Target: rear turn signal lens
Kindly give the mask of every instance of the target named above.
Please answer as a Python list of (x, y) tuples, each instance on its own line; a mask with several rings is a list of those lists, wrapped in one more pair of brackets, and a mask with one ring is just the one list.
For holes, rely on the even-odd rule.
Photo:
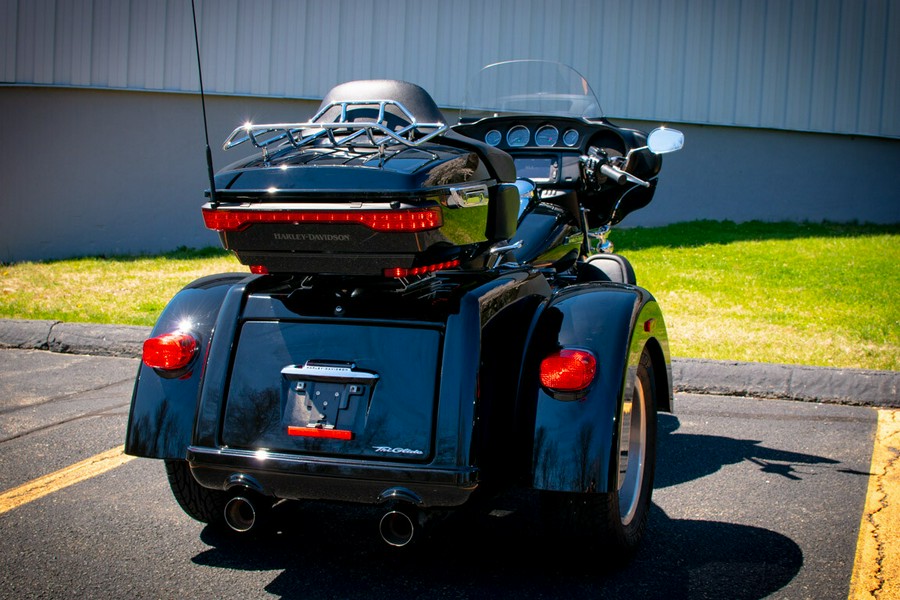
[(587, 350), (569, 349), (562, 349), (543, 359), (540, 365), (540, 379), (543, 386), (551, 390), (565, 392), (576, 392), (586, 389), (594, 380), (596, 373), (597, 361), (593, 354)]
[(191, 334), (184, 332), (174, 332), (147, 339), (143, 345), (142, 362), (151, 368), (169, 371), (177, 370), (188, 366), (196, 353), (198, 348), (198, 341)]

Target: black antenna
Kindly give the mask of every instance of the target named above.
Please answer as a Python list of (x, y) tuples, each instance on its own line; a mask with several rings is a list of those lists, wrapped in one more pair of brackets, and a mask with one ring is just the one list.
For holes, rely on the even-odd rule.
[(200, 94), (203, 116), (203, 120), (206, 149), (205, 147), (208, 176), (210, 185), (209, 196), (212, 207), (216, 208), (217, 204), (213, 162), (210, 148), (203, 82), (198, 31), (195, 4), (195, 0), (191, 0), (194, 33), (200, 89)]

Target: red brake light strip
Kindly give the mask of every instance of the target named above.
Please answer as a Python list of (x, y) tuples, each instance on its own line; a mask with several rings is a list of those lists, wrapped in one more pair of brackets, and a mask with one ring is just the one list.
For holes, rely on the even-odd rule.
[(401, 267), (384, 269), (383, 273), (385, 277), (394, 278), (403, 278), (413, 276), (426, 274), (459, 266), (461, 261), (455, 258), (455, 260), (409, 268), (403, 268)]
[(311, 427), (288, 426), (287, 431), (288, 435), (298, 437), (309, 437), (323, 439), (352, 440), (354, 436), (353, 431), (345, 430), (330, 429)]
[(311, 211), (291, 210), (272, 210), (218, 209), (202, 208), (206, 228), (217, 231), (240, 231), (256, 223), (336, 223), (359, 223), (375, 231), (414, 232), (436, 229), (442, 226), (442, 214), (439, 206), (420, 209), (392, 210)]

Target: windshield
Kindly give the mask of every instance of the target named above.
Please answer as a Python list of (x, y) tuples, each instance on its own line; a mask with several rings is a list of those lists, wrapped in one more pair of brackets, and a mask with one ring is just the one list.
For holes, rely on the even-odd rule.
[(471, 119), (500, 114), (538, 114), (595, 118), (602, 118), (602, 111), (593, 91), (585, 78), (571, 67), (557, 62), (537, 60), (516, 60), (497, 63), (484, 67), (469, 83), (461, 118)]

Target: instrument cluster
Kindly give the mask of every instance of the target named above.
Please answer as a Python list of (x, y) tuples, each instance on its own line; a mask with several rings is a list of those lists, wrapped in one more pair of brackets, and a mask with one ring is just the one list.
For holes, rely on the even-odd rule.
[(536, 183), (549, 187), (567, 188), (579, 185), (581, 179), (580, 156), (587, 153), (588, 146), (595, 146), (612, 152), (624, 147), (623, 139), (607, 123), (571, 117), (538, 115), (505, 115), (466, 122), (454, 126), (455, 131), (506, 152), (512, 156), (518, 176), (530, 179)]
[(523, 124), (515, 124), (507, 128), (492, 128), (484, 134), (484, 140), (487, 144), (496, 147), (521, 148), (531, 146), (542, 148), (562, 147), (577, 148), (581, 139), (581, 133), (573, 127), (569, 127), (562, 130), (553, 124), (545, 124), (538, 126), (531, 126)]

